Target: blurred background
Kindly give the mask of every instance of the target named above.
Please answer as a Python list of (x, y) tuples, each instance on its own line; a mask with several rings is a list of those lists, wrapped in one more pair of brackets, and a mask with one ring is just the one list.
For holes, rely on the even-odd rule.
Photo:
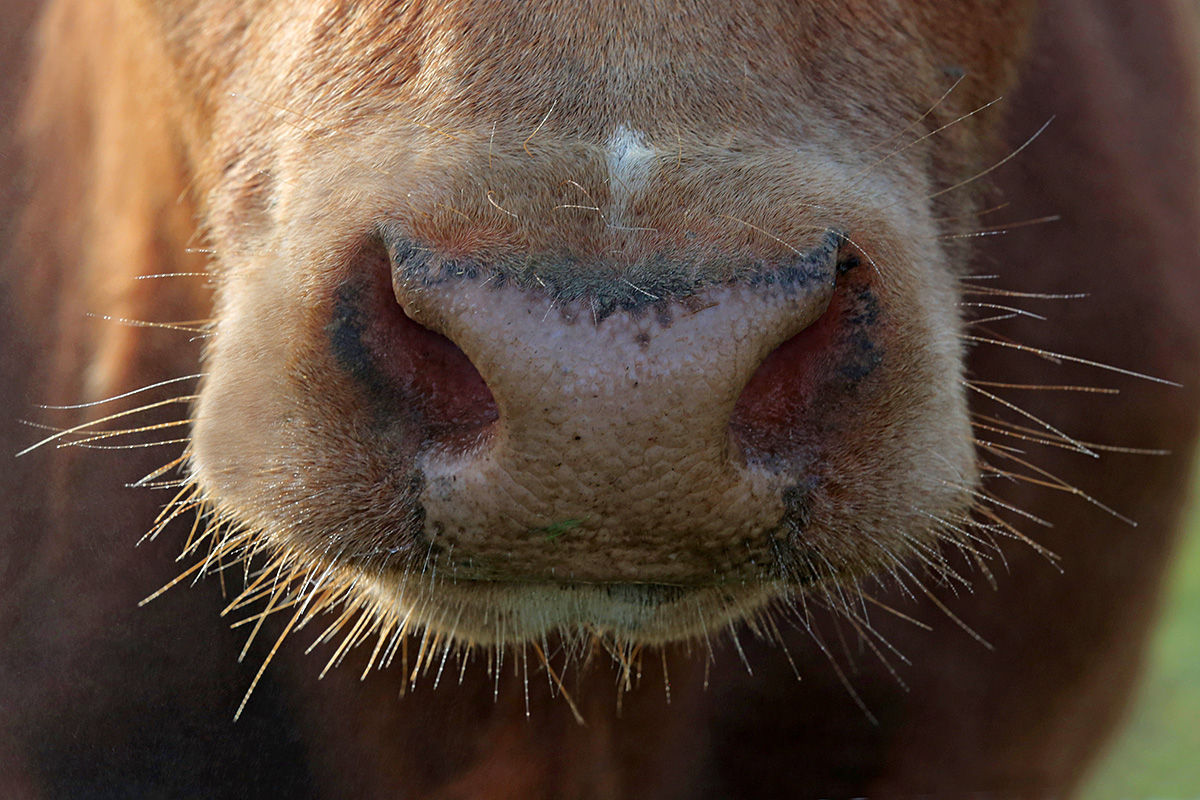
[(1197, 800), (1200, 796), (1200, 502), (1200, 479), (1194, 487), (1187, 534), (1175, 565), (1161, 619), (1151, 646), (1147, 671), (1123, 732), (1118, 736), (1080, 797), (1084, 800)]
[[(1124, 732), (1118, 737), (1081, 796), (1083, 800), (1200, 800), (1200, 501), (1200, 473), (1198, 469), (1189, 516), (1188, 536), (1182, 543), (1162, 617), (1150, 651), (1148, 668)], [(1193, 0), (1193, 5), (1200, 11), (1200, 0)]]

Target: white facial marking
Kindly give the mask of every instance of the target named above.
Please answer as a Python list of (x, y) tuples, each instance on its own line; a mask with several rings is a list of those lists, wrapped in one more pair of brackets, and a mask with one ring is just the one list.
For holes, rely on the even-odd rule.
[(620, 227), (633, 224), (630, 220), (630, 205), (635, 195), (644, 190), (652, 178), (656, 165), (656, 150), (646, 145), (644, 135), (640, 132), (629, 128), (622, 124), (614, 130), (607, 143), (607, 165), (609, 177), (611, 204), (608, 213), (608, 221), (611, 226)]

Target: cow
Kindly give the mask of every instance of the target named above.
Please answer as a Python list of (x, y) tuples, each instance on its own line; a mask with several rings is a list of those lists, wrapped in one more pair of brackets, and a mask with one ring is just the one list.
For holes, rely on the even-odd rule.
[(0, 776), (7, 796), (581, 798), (931, 796), (1060, 797), (1076, 789), (1124, 713), (1172, 553), (1196, 434), (1199, 348), (1196, 13), (1184, 0), (818, 0), (649, 3), (339, 0), (16, 1), (4, 9), (3, 449)]

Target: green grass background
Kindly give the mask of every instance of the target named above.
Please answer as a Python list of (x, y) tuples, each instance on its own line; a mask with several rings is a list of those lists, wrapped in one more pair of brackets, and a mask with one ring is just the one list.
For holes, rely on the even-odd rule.
[(1083, 800), (1200, 800), (1200, 505), (1194, 499), (1189, 517), (1188, 534), (1173, 570), (1165, 612), (1153, 639), (1148, 669), (1127, 724), (1081, 795)]

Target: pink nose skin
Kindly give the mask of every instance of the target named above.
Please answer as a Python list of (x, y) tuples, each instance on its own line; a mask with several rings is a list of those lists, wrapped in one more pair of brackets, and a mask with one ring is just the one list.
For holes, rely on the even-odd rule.
[[(823, 315), (834, 294), (840, 236), (831, 233), (824, 243), (789, 263), (759, 266), (727, 282), (639, 286), (627, 278), (596, 279), (572, 299), (559, 287), (541, 289), (542, 278), (450, 260), (398, 238), (388, 242), (395, 298), (407, 319), (392, 352), (402, 353), (390, 371), (424, 370), (407, 378), (423, 408), (429, 442), (417, 465), (423, 476), (424, 535), (441, 563), (439, 570), (455, 578), (516, 581), (627, 582), (694, 585), (762, 577), (769, 565), (770, 535), (785, 513), (783, 494), (797, 478), (749, 462), (731, 432), (730, 420), (741, 394), (767, 356)], [(440, 357), (419, 359), (433, 347), (450, 348)], [(557, 274), (578, 275), (578, 266)]]

